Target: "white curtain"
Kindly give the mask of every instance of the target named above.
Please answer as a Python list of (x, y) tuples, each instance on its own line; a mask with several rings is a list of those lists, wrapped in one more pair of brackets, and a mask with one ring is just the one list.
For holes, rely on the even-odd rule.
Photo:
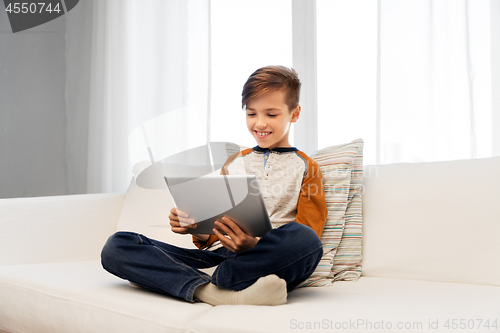
[(380, 28), (379, 32), (380, 106), (379, 112), (380, 122), (380, 163), (430, 161), (485, 157), (492, 156), (492, 61), (500, 61), (491, 57), (491, 43), (490, 0), (450, 0), (416, 1), (381, 0), (379, 10)]
[[(164, 131), (175, 135), (177, 143), (186, 141), (186, 137), (195, 137), (206, 143), (207, 131), (209, 72), (209, 2), (201, 0), (175, 1), (153, 0), (144, 1), (126, 0), (113, 0), (99, 1), (83, 1), (79, 4), (87, 13), (82, 21), (68, 20), (67, 37), (67, 123), (68, 141), (67, 150), (69, 194), (125, 191), (132, 176), (132, 166), (129, 159), (128, 144), (129, 134), (141, 124), (155, 117), (170, 112), (178, 114), (190, 106), (191, 114), (174, 123), (170, 121)], [(187, 117), (194, 117), (199, 126), (194, 131)]]
[(319, 148), (358, 137), (365, 139), (365, 164), (438, 161), (468, 158), (488, 157), (500, 153), (498, 136), (495, 132), (500, 132), (500, 103), (492, 104), (499, 89), (499, 70), (500, 56), (496, 50), (500, 44), (499, 33), (494, 30), (500, 19), (499, 0), (435, 0), (429, 1), (407, 0), (362, 0), (354, 2), (346, 0), (318, 0), (318, 118)]

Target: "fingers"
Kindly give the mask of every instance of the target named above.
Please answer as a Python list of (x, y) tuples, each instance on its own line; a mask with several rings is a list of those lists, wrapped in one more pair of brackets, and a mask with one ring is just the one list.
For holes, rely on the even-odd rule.
[(224, 247), (233, 252), (237, 252), (237, 247), (236, 247), (234, 242), (232, 239), (228, 238), (224, 235), (216, 228), (213, 229), (213, 230), (215, 234), (219, 239), (219, 240)]
[[(226, 217), (223, 217), (220, 222), (218, 219), (215, 223), (215, 227), (213, 230), (218, 237), (223, 246), (231, 251), (236, 253), (241, 251), (247, 249), (254, 247), (259, 240), (258, 238), (247, 235), (244, 231), (242, 231), (234, 221)], [(222, 232), (226, 233), (229, 237), (225, 237)]]
[(215, 228), (213, 229), (218, 231), (222, 234), (224, 234), (220, 231), (222, 231), (227, 235), (230, 237), (234, 237), (235, 236), (232, 230), (225, 224), (218, 220), (217, 219), (214, 223)]
[(171, 209), (170, 216), (177, 216), (185, 218), (188, 218), (189, 216), (189, 214), (175, 207), (174, 207)]
[[(217, 235), (223, 246), (233, 252), (238, 252), (244, 249), (244, 240), (247, 235), (243, 232), (241, 230), (234, 221), (224, 216), (221, 220), (216, 220), (215, 224), (214, 233)], [(229, 238), (224, 236), (221, 231), (223, 231)]]
[(180, 210), (175, 207), (174, 206), (171, 210), (169, 217), (170, 216), (185, 218), (188, 218), (189, 216), (190, 215), (185, 212)]
[(176, 233), (185, 234), (189, 233), (189, 230), (198, 228), (197, 227), (197, 224), (190, 224), (183, 226), (178, 222), (172, 221), (170, 222), (171, 228), (171, 230)]
[(187, 213), (180, 210), (174, 207), (172, 208), (169, 216), (171, 228), (172, 231), (176, 233), (185, 234), (191, 229), (196, 229), (198, 224), (194, 224), (195, 220), (189, 217)]
[(228, 226), (230, 228), (234, 235), (238, 236), (239, 237), (243, 237), (247, 235), (235, 222), (228, 217), (227, 216), (223, 216), (222, 219), (222, 224), (224, 224)]
[(169, 218), (172, 221), (176, 221), (180, 222), (182, 226), (186, 226), (195, 223), (195, 221), (192, 217), (191, 219), (188, 214), (174, 207), (175, 208), (172, 208), (170, 213)]
[(182, 221), (184, 220), (179, 221), (173, 220), (171, 218), (170, 223), (171, 227), (179, 228), (180, 227), (188, 229), (193, 229), (197, 228), (197, 224), (194, 223), (189, 221)]

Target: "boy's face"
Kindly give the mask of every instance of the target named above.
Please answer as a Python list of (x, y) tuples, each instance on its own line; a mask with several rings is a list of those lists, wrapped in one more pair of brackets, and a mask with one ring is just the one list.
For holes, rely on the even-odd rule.
[(278, 147), (291, 147), (288, 138), (291, 124), (298, 120), (300, 112), (300, 106), (296, 107), (292, 113), (285, 102), (285, 89), (278, 90), (269, 92), (259, 97), (250, 99), (247, 103), (246, 108), (246, 116), (247, 128), (256, 140), (258, 147), (272, 149)]

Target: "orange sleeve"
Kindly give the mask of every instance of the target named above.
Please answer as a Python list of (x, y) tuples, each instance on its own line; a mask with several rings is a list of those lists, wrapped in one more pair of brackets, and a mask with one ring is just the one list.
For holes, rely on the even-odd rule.
[[(227, 170), (227, 165), (233, 161), (236, 157), (245, 155), (251, 152), (253, 148), (248, 148), (238, 153), (231, 155), (226, 161), (221, 169), (220, 175), (227, 175), (229, 174)], [(210, 235), (209, 239), (205, 242), (197, 239), (196, 237), (192, 236), (194, 245), (198, 247), (199, 249), (203, 249), (208, 247), (218, 240), (218, 237), (215, 235)]]
[(215, 235), (210, 235), (209, 239), (205, 242), (197, 239), (196, 237), (192, 236), (194, 245), (198, 247), (199, 249), (203, 249), (208, 247), (218, 240), (218, 237)]
[(324, 225), (326, 221), (328, 213), (324, 192), (324, 188), (322, 182), (322, 175), (318, 164), (311, 158), (305, 154), (298, 152), (308, 161), (308, 170), (305, 178), (302, 184), (297, 207), (296, 222), (303, 224), (312, 228), (316, 233), (320, 239), (323, 231)]

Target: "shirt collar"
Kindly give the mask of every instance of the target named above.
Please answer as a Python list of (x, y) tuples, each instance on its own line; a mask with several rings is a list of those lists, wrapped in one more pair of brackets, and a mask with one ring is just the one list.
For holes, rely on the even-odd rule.
[(253, 147), (253, 150), (258, 152), (262, 152), (263, 153), (271, 151), (280, 153), (285, 152), (290, 152), (297, 151), (297, 148), (295, 147), (278, 147), (271, 149), (265, 148), (261, 148), (261, 147), (257, 145), (258, 146)]

